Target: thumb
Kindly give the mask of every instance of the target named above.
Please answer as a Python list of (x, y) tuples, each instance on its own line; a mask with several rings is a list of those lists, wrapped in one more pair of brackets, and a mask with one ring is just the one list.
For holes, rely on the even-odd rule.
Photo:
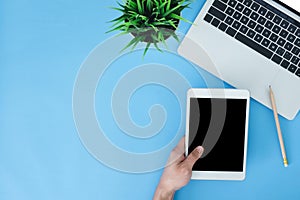
[(196, 161), (200, 158), (204, 151), (203, 147), (201, 146), (199, 146), (195, 148), (188, 156), (184, 161), (185, 163), (189, 168), (189, 169), (193, 169), (192, 168)]

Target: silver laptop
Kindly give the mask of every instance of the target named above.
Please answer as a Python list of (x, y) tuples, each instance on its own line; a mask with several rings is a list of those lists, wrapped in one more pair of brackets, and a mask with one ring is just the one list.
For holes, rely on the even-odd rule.
[[(271, 108), (271, 104), (269, 96), (269, 85), (271, 85), (275, 95), (278, 113), (284, 117), (290, 120), (294, 119), (300, 108), (300, 13), (300, 2), (296, 0), (207, 0), (205, 4), (178, 49), (179, 54), (191, 61), (233, 86), (237, 88), (250, 90), (252, 97), (267, 107)], [(209, 58), (212, 62), (208, 62)]]

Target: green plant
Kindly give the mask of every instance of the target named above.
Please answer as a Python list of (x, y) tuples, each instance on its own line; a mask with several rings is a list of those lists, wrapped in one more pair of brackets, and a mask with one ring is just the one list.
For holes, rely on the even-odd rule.
[(127, 0), (122, 4), (118, 2), (119, 7), (114, 7), (113, 9), (123, 12), (121, 16), (109, 22), (113, 22), (112, 29), (107, 32), (115, 31), (121, 31), (121, 34), (131, 34), (135, 37), (124, 47), (123, 51), (131, 46), (132, 51), (138, 43), (143, 42), (147, 43), (146, 47), (144, 51), (144, 56), (152, 43), (158, 51), (162, 50), (158, 47), (158, 43), (162, 43), (166, 45), (165, 40), (171, 36), (178, 40), (175, 30), (176, 30), (180, 20), (190, 23), (192, 23), (180, 16), (181, 11), (188, 7), (190, 3), (190, 0)]

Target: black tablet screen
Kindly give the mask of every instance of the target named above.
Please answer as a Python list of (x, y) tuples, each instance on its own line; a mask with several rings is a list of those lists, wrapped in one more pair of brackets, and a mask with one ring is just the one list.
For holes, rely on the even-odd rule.
[(194, 171), (221, 171), (242, 172), (243, 170), (245, 135), (246, 112), (247, 100), (245, 99), (228, 99), (206, 98), (190, 98), (190, 111), (189, 134), (189, 145), (188, 152), (190, 153), (196, 146), (201, 145), (204, 147), (205, 151), (203, 155), (196, 163), (193, 168)]

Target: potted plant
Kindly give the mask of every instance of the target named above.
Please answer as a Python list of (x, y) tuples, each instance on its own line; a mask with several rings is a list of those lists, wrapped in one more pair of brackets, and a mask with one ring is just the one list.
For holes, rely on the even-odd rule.
[(124, 47), (123, 51), (124, 50), (130, 47), (133, 49), (141, 42), (146, 43), (146, 47), (144, 51), (144, 55), (146, 54), (151, 44), (153, 44), (157, 50), (161, 51), (157, 44), (162, 43), (166, 45), (165, 40), (172, 36), (177, 40), (179, 40), (175, 32), (178, 26), (180, 20), (190, 23), (192, 23), (180, 16), (182, 10), (188, 7), (190, 3), (190, 0), (127, 0), (122, 4), (118, 2), (119, 7), (115, 7), (114, 9), (123, 12), (121, 16), (111, 21), (113, 22), (112, 29), (107, 32), (116, 31), (121, 31), (121, 34), (131, 34), (135, 37)]

